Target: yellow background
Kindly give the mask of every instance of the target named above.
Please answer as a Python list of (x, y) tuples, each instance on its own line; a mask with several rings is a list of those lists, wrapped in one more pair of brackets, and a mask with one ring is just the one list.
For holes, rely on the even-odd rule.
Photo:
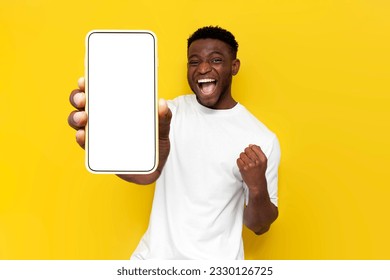
[(71, 109), (68, 99), (70, 91), (77, 87), (77, 80), (84, 72), (84, 37), (90, 29), (151, 29), (157, 34), (159, 55), (159, 96), (169, 99), (189, 91), (186, 80), (186, 39), (196, 28), (206, 25), (219, 25), (232, 31), (239, 42), (240, 72), (233, 82), (234, 97), (279, 135), (282, 151), (280, 171), (280, 216), (267, 234), (258, 237), (244, 229), (246, 257), (250, 259), (390, 259), (390, 200), (390, 112), (390, 2), (383, 0), (284, 0), (234, 1), (230, 0), (156, 1), (100, 1), (2, 0), (0, 4), (0, 215), (0, 259), (128, 259), (147, 226), (154, 187), (131, 185), (111, 175), (91, 175), (84, 168), (84, 151), (76, 146), (74, 132), (67, 124), (67, 116)]

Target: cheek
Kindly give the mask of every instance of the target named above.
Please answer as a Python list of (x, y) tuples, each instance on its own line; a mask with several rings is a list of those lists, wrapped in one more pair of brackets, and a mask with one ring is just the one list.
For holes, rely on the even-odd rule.
[(190, 84), (191, 82), (191, 72), (189, 71), (187, 71), (187, 79)]
[(229, 70), (231, 69), (224, 69), (224, 70), (219, 72), (219, 74), (221, 82), (225, 83), (229, 83), (231, 79), (232, 75), (232, 71)]
[(220, 77), (226, 78), (228, 76), (232, 75), (232, 69), (231, 65), (226, 63), (226, 64), (219, 65), (219, 66), (214, 68), (218, 73)]
[(187, 70), (187, 80), (188, 84), (193, 91), (194, 89), (195, 85), (195, 81), (194, 83), (192, 76), (193, 76), (193, 71)]
[(187, 68), (187, 77), (189, 78), (193, 75), (194, 71), (193, 69), (189, 68)]

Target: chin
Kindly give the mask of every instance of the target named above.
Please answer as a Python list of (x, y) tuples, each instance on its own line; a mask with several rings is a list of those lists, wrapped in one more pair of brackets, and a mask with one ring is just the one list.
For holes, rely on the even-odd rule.
[(209, 96), (205, 96), (201, 94), (195, 94), (198, 102), (202, 105), (209, 108), (214, 109), (218, 103), (219, 99), (218, 100), (218, 96), (213, 95), (215, 94)]

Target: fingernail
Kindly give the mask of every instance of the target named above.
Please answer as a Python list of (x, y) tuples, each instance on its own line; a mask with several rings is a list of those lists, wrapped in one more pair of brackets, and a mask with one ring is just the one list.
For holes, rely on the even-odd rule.
[(73, 119), (76, 123), (80, 123), (79, 122), (81, 119), (81, 114), (78, 112), (77, 112), (73, 115)]
[(73, 98), (76, 105), (79, 106), (81, 103), (82, 98), (82, 94), (80, 93), (76, 93)]
[(160, 98), (158, 102), (160, 107), (163, 106), (165, 107), (166, 105), (166, 101), (164, 99)]

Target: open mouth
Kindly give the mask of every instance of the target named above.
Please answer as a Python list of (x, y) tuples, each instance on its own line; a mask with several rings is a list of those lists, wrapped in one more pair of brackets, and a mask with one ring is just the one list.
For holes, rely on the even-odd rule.
[(214, 91), (216, 87), (217, 80), (209, 78), (204, 78), (206, 79), (199, 79), (197, 82), (200, 89), (202, 93), (202, 94), (207, 95), (211, 95)]

